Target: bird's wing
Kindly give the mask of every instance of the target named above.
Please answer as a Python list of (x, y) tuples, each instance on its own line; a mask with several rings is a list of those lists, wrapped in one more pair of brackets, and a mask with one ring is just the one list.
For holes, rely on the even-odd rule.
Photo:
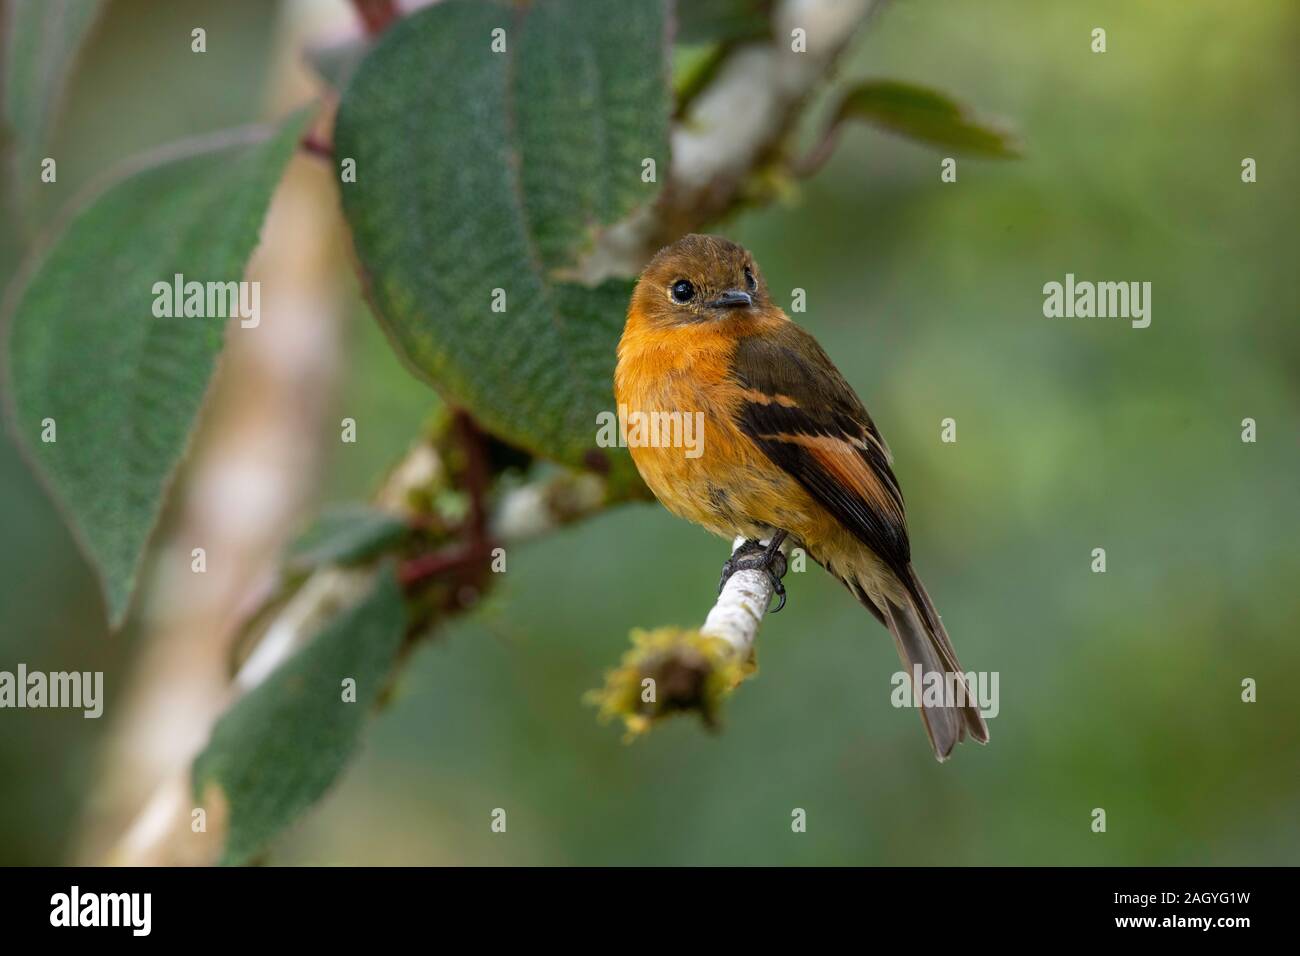
[(737, 413), (737, 424), (777, 466), (783, 469), (898, 574), (902, 577), (911, 559), (903, 498), (892, 469), (890, 452), (860, 400), (810, 334), (789, 321), (777, 333), (740, 339), (732, 368), (745, 397)]

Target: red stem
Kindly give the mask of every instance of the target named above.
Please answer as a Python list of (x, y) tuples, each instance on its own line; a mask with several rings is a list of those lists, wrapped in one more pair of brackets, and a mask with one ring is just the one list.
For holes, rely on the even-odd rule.
[(308, 132), (300, 141), (299, 145), (305, 152), (329, 160), (333, 158), (332, 146), (318, 138), (315, 134)]
[(486, 508), (486, 496), (489, 479), (489, 463), (487, 457), (486, 437), (468, 413), (458, 408), (455, 413), (454, 426), (466, 456), (464, 482), (470, 497), (470, 512), (468, 526), (471, 545), (481, 545), (486, 541), (488, 518)]
[(403, 587), (409, 588), (435, 577), (471, 567), (479, 561), (485, 561), (490, 553), (490, 549), (479, 549), (457, 545), (442, 550), (419, 555), (403, 563), (398, 570), (398, 578)]
[(370, 36), (377, 36), (401, 15), (396, 0), (352, 0), (355, 9), (363, 24), (366, 33)]
[(473, 570), (478, 572), (472, 584), (479, 585), (494, 546), (489, 536), (486, 500), (490, 474), (486, 437), (468, 413), (457, 408), (453, 418), (453, 429), (465, 455), (465, 465), (461, 480), (469, 498), (469, 513), (461, 531), (461, 541), (447, 548), (417, 556), (403, 563), (398, 572), (400, 583), (409, 589), (432, 578), (456, 572)]

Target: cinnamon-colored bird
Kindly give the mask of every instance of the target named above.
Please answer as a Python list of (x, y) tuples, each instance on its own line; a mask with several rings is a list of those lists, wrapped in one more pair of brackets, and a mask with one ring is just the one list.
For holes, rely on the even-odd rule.
[[(729, 540), (740, 535), (750, 541), (724, 569), (724, 578), (738, 567), (772, 568), (787, 537), (842, 582), (891, 633), (910, 679), (918, 663), (923, 673), (947, 676), (967, 692), (964, 701), (920, 708), (936, 757), (943, 761), (966, 735), (985, 743), (989, 735), (940, 617), (912, 566), (902, 493), (891, 468), (892, 455), (864, 406), (813, 337), (772, 302), (759, 269), (745, 248), (717, 236), (689, 235), (659, 252), (644, 270), (635, 289), (619, 347), (614, 389), (624, 414), (703, 413), (703, 441), (695, 455), (654, 441), (628, 442), (635, 462), (646, 484), (669, 510)], [(783, 605), (785, 592), (772, 575)]]

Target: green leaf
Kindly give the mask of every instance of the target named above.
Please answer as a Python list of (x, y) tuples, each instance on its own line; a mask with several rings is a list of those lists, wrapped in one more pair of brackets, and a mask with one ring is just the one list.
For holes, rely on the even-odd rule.
[(3, 126), (9, 127), (12, 143), (0, 142), (0, 148), (11, 147), (16, 151), (11, 175), (21, 197), (26, 196), (40, 184), (40, 165), (67, 80), (77, 55), (103, 7), (101, 0), (10, 0), (6, 3), (0, 1), (0, 37), (4, 42), (0, 53)]
[[(100, 576), (113, 624), (119, 623), (126, 612), (142, 552), (159, 513), (168, 481), (183, 453), (223, 341), (224, 318), (155, 318), (155, 283), (171, 284), (178, 273), (188, 282), (238, 282), (256, 244), (270, 198), (307, 120), (301, 113), (276, 132), (264, 128), (239, 130), (170, 147), (133, 166), (77, 210), (47, 253), (27, 266), (30, 278), (20, 294), (6, 299), (10, 330), (8, 363), (16, 426)], [(55, 442), (43, 441), (47, 420), (53, 420)]]
[[(234, 866), (246, 862), (324, 794), (345, 767), (387, 678), (402, 641), (405, 627), (404, 600), (391, 566), (383, 568), (368, 593), (348, 609), (330, 620), (313, 640), (234, 705), (215, 725), (209, 743), (192, 765), (193, 794), (205, 800), (215, 784), (229, 808), (229, 829), (221, 863)], [(344, 701), (344, 681), (355, 680), (355, 702)]]
[[(612, 374), (631, 283), (616, 280), (591, 289), (562, 279), (598, 228), (619, 220), (656, 197), (658, 185), (641, 181), (643, 159), (654, 159), (659, 179), (667, 173), (670, 102), (666, 4), (543, 0), (526, 7), (450, 0), (395, 23), (356, 71), (342, 99), (335, 134), (335, 155), (356, 160), (357, 182), (341, 184), (343, 205), (377, 316), (407, 363), (453, 402), (467, 407), (486, 428), (519, 446), (567, 463), (580, 464), (595, 446), (597, 412), (613, 408)], [(492, 30), (505, 29), (506, 53), (492, 52)], [(505, 295), (505, 312), (492, 310), (497, 289)]]
[(677, 42), (691, 44), (696, 43), (735, 42), (770, 37), (771, 0), (681, 0), (677, 6)]
[(943, 93), (907, 83), (888, 80), (861, 82), (846, 93), (835, 115), (832, 128), (845, 119), (858, 119), (914, 139), (957, 152), (992, 158), (1014, 158), (1020, 156), (1019, 147), (1011, 133), (995, 124), (974, 119), (967, 109)]
[(325, 510), (311, 527), (291, 545), (286, 559), (293, 570), (306, 570), (326, 564), (351, 564), (365, 561), (402, 540), (410, 529), (402, 518), (377, 508), (358, 504), (348, 504)]

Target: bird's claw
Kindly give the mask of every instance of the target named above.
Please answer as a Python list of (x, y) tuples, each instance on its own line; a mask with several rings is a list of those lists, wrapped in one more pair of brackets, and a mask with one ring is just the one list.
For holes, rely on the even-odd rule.
[(779, 547), (785, 535), (781, 534), (778, 538), (774, 538), (772, 543), (766, 546), (755, 540), (747, 540), (734, 552), (724, 565), (718, 590), (720, 594), (730, 577), (740, 570), (754, 570), (763, 571), (767, 576), (773, 588), (773, 592), (779, 599), (779, 603), (769, 613), (776, 613), (783, 609), (786, 603), (786, 590), (781, 580), (787, 571), (787, 559)]

